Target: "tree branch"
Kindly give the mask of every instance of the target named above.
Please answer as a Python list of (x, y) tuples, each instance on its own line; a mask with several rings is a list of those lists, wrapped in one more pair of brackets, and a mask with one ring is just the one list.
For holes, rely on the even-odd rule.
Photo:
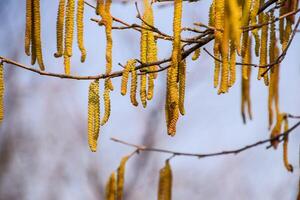
[(235, 155), (245, 151), (264, 144), (269, 143), (276, 140), (282, 141), (281, 138), (283, 138), (287, 136), (295, 129), (299, 126), (300, 126), (300, 121), (299, 121), (289, 129), (286, 131), (273, 138), (263, 140), (244, 146), (244, 147), (232, 150), (223, 151), (210, 153), (205, 154), (199, 153), (190, 153), (180, 152), (163, 149), (151, 147), (147, 147), (142, 145), (138, 145), (126, 142), (116, 138), (111, 138), (111, 140), (118, 143), (136, 148), (136, 152), (144, 151), (161, 153), (172, 154), (172, 157), (177, 156), (184, 156), (201, 158), (210, 157), (222, 156), (227, 155), (231, 155), (229, 154)]

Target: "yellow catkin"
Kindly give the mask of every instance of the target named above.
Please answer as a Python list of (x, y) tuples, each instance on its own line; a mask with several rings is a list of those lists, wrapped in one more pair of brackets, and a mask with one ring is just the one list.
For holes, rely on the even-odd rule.
[(38, 62), (39, 66), (41, 70), (45, 70), (44, 64), (43, 61), (42, 51), (41, 36), (41, 25), (40, 8), (40, 0), (32, 0), (33, 2), (33, 12), (34, 18), (33, 22), (34, 32), (34, 38), (32, 38), (36, 41), (34, 41), (36, 54), (36, 58)]
[(146, 90), (147, 84), (147, 76), (148, 75), (144, 74), (140, 76), (140, 94), (141, 102), (144, 108), (146, 108), (147, 104), (147, 94)]
[(181, 115), (185, 115), (185, 108), (184, 103), (185, 97), (186, 75), (186, 60), (182, 60), (179, 66), (179, 75), (180, 73), (179, 80), (179, 110), (181, 114)]
[(70, 74), (71, 66), (71, 58), (65, 54), (64, 55), (64, 66), (65, 74), (68, 74), (66, 75)]
[(100, 126), (100, 106), (99, 87), (99, 81), (92, 81), (89, 87), (88, 106), (88, 140), (89, 146), (92, 152), (96, 152), (97, 148), (97, 141), (99, 136)]
[(227, 13), (228, 17), (227, 20), (229, 20), (230, 33), (230, 37), (233, 41), (238, 54), (240, 54), (240, 39), (242, 32), (241, 28), (239, 27), (243, 26), (241, 24), (242, 10), (240, 6), (239, 5), (237, 0), (232, 0), (228, 1), (229, 0), (225, 1), (226, 5)]
[(122, 200), (123, 198), (123, 192), (125, 175), (125, 171), (126, 163), (129, 157), (127, 156), (123, 158), (122, 159), (119, 166), (117, 170), (117, 196), (116, 200)]
[[(257, 23), (257, 15), (260, 5), (260, 0), (253, 0), (252, 3), (252, 8), (250, 16), (251, 20), (251, 25), (256, 25)], [(259, 56), (260, 41), (259, 38), (258, 29), (253, 29), (252, 32), (253, 35), (255, 40), (255, 55), (258, 56)]]
[(60, 0), (59, 3), (58, 11), (57, 15), (56, 30), (56, 36), (57, 48), (57, 52), (53, 55), (56, 57), (61, 57), (63, 54), (63, 29), (64, 25), (65, 9), (65, 0)]
[(169, 123), (167, 126), (169, 135), (174, 136), (176, 132), (176, 126), (179, 116), (179, 94), (177, 82), (178, 76), (178, 67), (181, 61), (181, 29), (182, 7), (182, 0), (175, 0), (174, 2), (174, 6), (173, 29), (173, 36), (174, 38), (173, 43), (173, 47), (171, 59), (171, 66), (172, 67), (168, 68), (167, 75), (167, 90), (168, 106), (167, 110), (169, 118)]
[[(214, 50), (214, 56), (218, 59), (219, 59), (221, 54), (221, 50), (222, 46), (221, 46), (223, 35), (222, 31), (220, 31), (224, 29), (224, 18), (225, 4), (225, 0), (215, 0), (214, 3), (215, 4), (214, 9), (214, 21), (215, 29), (214, 33), (215, 37)], [(217, 87), (219, 83), (219, 79), (220, 69), (221, 65), (219, 61), (215, 60), (214, 82), (214, 86), (215, 88)]]
[[(244, 124), (245, 122), (246, 124), (246, 110), (248, 113), (249, 118), (251, 121), (252, 117), (251, 103), (250, 92), (251, 73), (251, 67), (246, 65), (242, 66), (242, 92), (241, 90), (242, 95), (241, 104), (241, 112)], [(251, 38), (248, 38), (248, 46), (246, 50), (245, 49), (245, 54), (243, 58), (243, 63), (251, 63), (252, 58), (251, 51), (252, 48), (251, 43)], [(247, 106), (247, 111), (246, 109)]]
[(292, 23), (291, 21), (287, 21), (286, 24), (286, 26), (284, 32), (284, 37), (282, 45), (282, 49), (285, 50), (287, 47), (288, 41), (289, 43), (290, 36), (292, 32)]
[[(242, 27), (247, 27), (249, 25), (251, 9), (251, 0), (245, 0), (243, 5), (242, 20)], [(248, 31), (244, 31), (243, 34), (242, 42), (242, 46), (241, 55), (244, 56), (246, 49), (247, 51), (248, 41), (249, 33)]]
[(193, 62), (194, 61), (198, 59), (199, 58), (201, 49), (199, 48), (197, 49), (196, 49), (192, 57)]
[(110, 92), (109, 82), (107, 78), (105, 81), (103, 100), (104, 98), (104, 108), (105, 110), (104, 115), (101, 122), (101, 126), (105, 125), (108, 121), (110, 116), (111, 110)]
[(216, 26), (215, 25), (215, 0), (213, 0), (210, 6), (209, 11), (209, 20), (208, 25), (212, 27)]
[(64, 50), (66, 55), (70, 57), (72, 56), (72, 46), (73, 42), (74, 24), (74, 16), (75, 4), (75, 0), (67, 0), (66, 14), (65, 29), (65, 48)]
[[(268, 35), (268, 27), (267, 25), (262, 27), (261, 37), (261, 41), (260, 58), (260, 64), (261, 66), (265, 66), (267, 63), (267, 53)], [(265, 72), (266, 68), (260, 66), (258, 76), (258, 80), (260, 80), (263, 73)], [(267, 85), (269, 84), (268, 75), (269, 74), (265, 73), (264, 78), (263, 76), (265, 85)], [(268, 15), (263, 13), (263, 23), (267, 23), (269, 20), (269, 19)]]
[(169, 161), (170, 160), (167, 160), (164, 167), (160, 171), (159, 177), (158, 192), (158, 200), (171, 200), (172, 198), (172, 178), (173, 180), (171, 167)]
[(77, 24), (77, 40), (78, 46), (80, 50), (81, 54), (81, 62), (85, 62), (86, 56), (86, 50), (84, 46), (84, 0), (78, 0), (77, 3), (77, 18), (76, 16)]
[[(31, 41), (31, 65), (34, 65), (36, 62), (36, 58), (37, 54), (36, 56), (36, 51), (34, 35), (34, 30), (32, 30), (31, 37), (32, 38)], [(34, 16), (33, 19), (34, 21)]]
[(136, 62), (134, 62), (131, 67), (131, 80), (130, 95), (131, 102), (134, 106), (138, 106), (138, 103), (136, 98), (137, 86), (137, 73), (135, 69), (135, 66)]
[(4, 75), (4, 71), (3, 64), (4, 63), (0, 62), (0, 121), (1, 123), (4, 117), (4, 92), (5, 88)]
[[(270, 138), (272, 139), (277, 137), (281, 132), (281, 128), (284, 117), (284, 116), (281, 112), (278, 116), (277, 114), (277, 119), (276, 123), (271, 132), (271, 134)], [(279, 143), (279, 141), (277, 138), (276, 140), (272, 140), (271, 142), (271, 146), (272, 145), (274, 149), (276, 149)]]
[(106, 200), (115, 200), (116, 198), (117, 185), (116, 184), (116, 176), (114, 171), (109, 178), (109, 179), (106, 185), (105, 196), (106, 196)]
[(230, 43), (230, 61), (229, 59), (230, 63), (229, 64), (230, 72), (229, 87), (232, 87), (234, 84), (236, 80), (236, 47), (233, 40), (231, 40)]
[(127, 91), (127, 85), (130, 71), (132, 67), (132, 63), (136, 61), (133, 59), (132, 59), (128, 61), (127, 62), (124, 69), (122, 74), (121, 87), (121, 95), (124, 95), (122, 96), (126, 95)]
[[(222, 62), (221, 79), (221, 83), (218, 92), (218, 94), (229, 92), (228, 91), (229, 86), (228, 88), (229, 82), (228, 84), (229, 70), (228, 56), (229, 50), (229, 21), (227, 20), (223, 20), (225, 21), (224, 24), (222, 37), (221, 44), (221, 52)], [(225, 12), (223, 16), (227, 18), (228, 12)]]
[[(284, 136), (283, 147), (283, 160), (285, 168), (290, 172), (293, 172), (293, 166), (289, 163), (288, 158), (288, 135), (286, 135)], [(287, 132), (289, 128), (287, 116), (285, 114), (284, 119), (284, 132)]]
[(30, 52), (30, 47), (32, 32), (32, 0), (26, 0), (26, 19), (25, 36), (25, 52), (29, 57), (31, 53)]

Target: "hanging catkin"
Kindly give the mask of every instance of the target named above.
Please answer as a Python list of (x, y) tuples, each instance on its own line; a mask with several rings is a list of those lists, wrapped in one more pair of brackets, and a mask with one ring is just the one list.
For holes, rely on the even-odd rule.
[(40, 0), (32, 0), (33, 2), (33, 17), (34, 19), (32, 23), (33, 23), (34, 41), (34, 47), (36, 54), (36, 58), (38, 62), (39, 66), (41, 70), (45, 70), (44, 64), (43, 61), (42, 51), (41, 36), (41, 26), (40, 7)]
[(91, 82), (89, 87), (88, 106), (88, 140), (89, 146), (92, 152), (96, 152), (97, 148), (97, 141), (99, 136), (100, 126), (100, 106), (99, 87), (99, 81), (97, 80), (92, 82)]
[(173, 177), (172, 176), (172, 172), (171, 167), (169, 163), (169, 160), (167, 160), (165, 164), (164, 168), (161, 169), (159, 175), (158, 193), (158, 200), (171, 200), (172, 198), (172, 181)]
[[(253, 0), (252, 3), (252, 9), (250, 15), (251, 21), (251, 25), (253, 26), (257, 24), (257, 15), (260, 5), (260, 0)], [(253, 29), (252, 32), (253, 35), (255, 40), (255, 54), (258, 58), (259, 54), (260, 42), (259, 38), (258, 29)]]
[[(243, 122), (246, 123), (246, 112), (248, 112), (249, 119), (251, 120), (252, 118), (251, 102), (250, 93), (251, 72), (251, 67), (246, 65), (243, 65), (242, 68), (242, 89), (241, 94), (242, 92), (241, 107), (241, 111)], [(252, 45), (251, 47), (252, 42), (250, 36), (248, 39), (248, 46), (246, 50), (245, 49), (245, 54), (243, 58), (243, 63), (251, 63), (252, 57), (251, 53)], [(247, 106), (247, 111), (246, 109)]]
[(127, 85), (130, 71), (132, 67), (132, 63), (135, 62), (135, 59), (132, 59), (128, 61), (127, 62), (124, 69), (122, 74), (121, 85), (121, 95), (124, 95), (122, 96), (126, 95), (127, 91)]
[(179, 110), (181, 114), (181, 115), (185, 115), (185, 108), (184, 103), (185, 97), (186, 75), (186, 59), (182, 60), (179, 66), (179, 75), (180, 73), (179, 80)]
[(66, 13), (65, 31), (65, 50), (64, 48), (65, 54), (69, 57), (73, 56), (72, 55), (73, 34), (74, 32), (74, 16), (75, 4), (75, 0), (67, 0)]
[(56, 57), (61, 57), (63, 54), (63, 30), (64, 26), (65, 8), (65, 0), (60, 0), (59, 3), (58, 11), (57, 16), (56, 28), (56, 32), (57, 52), (53, 55)]
[(174, 136), (176, 132), (176, 127), (177, 121), (179, 117), (179, 94), (177, 82), (178, 76), (178, 67), (181, 61), (181, 29), (182, 7), (182, 0), (175, 0), (174, 3), (174, 7), (173, 30), (173, 36), (174, 38), (173, 43), (173, 47), (171, 59), (171, 67), (168, 68), (167, 75), (167, 95), (168, 101), (167, 110), (169, 118), (169, 123), (167, 126), (169, 135)]
[(130, 95), (131, 102), (134, 106), (138, 106), (138, 103), (136, 98), (137, 86), (137, 73), (135, 68), (136, 62), (136, 61), (132, 63), (131, 70), (131, 80)]
[(120, 163), (120, 166), (118, 167), (117, 174), (117, 196), (116, 200), (122, 200), (123, 198), (124, 179), (125, 177), (125, 169), (126, 163), (129, 157), (127, 156), (123, 158), (122, 159)]
[(197, 49), (196, 49), (192, 57), (193, 62), (194, 61), (198, 59), (199, 58), (201, 49), (199, 48)]
[(25, 53), (29, 56), (31, 55), (30, 50), (30, 45), (32, 38), (31, 39), (32, 33), (32, 0), (26, 0), (26, 20), (25, 37)]
[(85, 62), (86, 56), (86, 50), (84, 46), (84, 0), (78, 0), (77, 3), (77, 18), (76, 16), (77, 24), (77, 40), (78, 46), (80, 50), (81, 54), (81, 61), (82, 63)]
[(4, 77), (4, 73), (3, 62), (0, 62), (0, 121), (1, 123), (4, 117), (4, 94), (5, 86)]
[(106, 196), (106, 200), (115, 200), (116, 198), (117, 185), (116, 184), (116, 176), (114, 171), (109, 178), (109, 179), (106, 185), (105, 196)]
[[(261, 36), (261, 40), (260, 57), (260, 66), (265, 66), (267, 63), (267, 53), (268, 35), (268, 25), (266, 25), (262, 27)], [(264, 67), (259, 67), (258, 79), (259, 81), (262, 77), (262, 74), (265, 72), (266, 68)], [(266, 72), (264, 76), (263, 75), (265, 85), (267, 86), (269, 84), (268, 75)], [(269, 20), (268, 14), (261, 13), (263, 14), (263, 23), (267, 23)]]
[(227, 20), (229, 20), (230, 37), (234, 44), (238, 54), (240, 54), (240, 39), (242, 32), (241, 28), (241, 24), (242, 10), (240, 6), (239, 5), (237, 0), (233, 0), (227, 1), (227, 0), (225, 1), (227, 12), (227, 16), (228, 14)]
[[(243, 5), (242, 20), (242, 27), (246, 27), (248, 26), (250, 21), (251, 5), (251, 0), (245, 0)], [(243, 34), (242, 42), (242, 46), (241, 55), (244, 56), (247, 49), (248, 43), (249, 33), (248, 31), (244, 31)]]
[[(113, 19), (110, 13), (111, 4), (111, 0), (106, 0), (104, 4), (104, 0), (98, 0), (97, 3), (96, 13), (100, 15), (102, 19), (100, 23), (104, 25), (105, 26), (106, 40), (106, 74), (110, 74), (112, 71), (112, 47), (113, 43), (112, 38), (112, 27)], [(101, 122), (102, 126), (107, 123), (108, 120), (110, 116), (111, 107), (110, 100), (110, 91), (114, 90), (111, 79), (109, 77), (105, 79), (105, 81), (104, 100), (105, 110), (104, 116)]]
[(65, 25), (65, 29), (64, 44), (65, 42), (64, 51), (64, 56), (65, 70), (65, 74), (69, 75), (71, 70), (70, 58), (72, 55), (73, 34), (74, 30), (74, 16), (75, 4), (75, 0), (67, 0), (66, 12)]
[(236, 48), (235, 44), (233, 40), (231, 40), (230, 43), (230, 55), (229, 62), (230, 76), (228, 86), (231, 87), (233, 86), (236, 80)]
[(103, 97), (104, 101), (104, 108), (105, 110), (104, 115), (101, 121), (101, 126), (105, 125), (108, 121), (110, 116), (111, 110), (110, 92), (110, 91), (108, 78), (107, 80), (106, 78), (104, 85), (104, 93)]
[(282, 123), (284, 118), (284, 114), (281, 113), (277, 115), (277, 120), (275, 125), (271, 132), (271, 134), (270, 138), (274, 140), (271, 141), (271, 145), (272, 145), (274, 149), (276, 149), (279, 143), (279, 138), (275, 139), (274, 138), (278, 137), (278, 136), (281, 132)]
[[(289, 163), (288, 158), (288, 136), (289, 136), (287, 133), (284, 137), (283, 146), (283, 159), (285, 168), (290, 172), (293, 172), (293, 166)], [(284, 131), (286, 134), (289, 128), (288, 121), (286, 114), (285, 113), (284, 120)]]

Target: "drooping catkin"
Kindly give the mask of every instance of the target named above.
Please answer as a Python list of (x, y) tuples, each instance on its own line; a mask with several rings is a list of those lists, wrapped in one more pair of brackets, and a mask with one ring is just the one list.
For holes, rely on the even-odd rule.
[(132, 59), (128, 61), (127, 62), (124, 69), (122, 74), (121, 85), (121, 95), (124, 95), (122, 96), (126, 95), (127, 91), (127, 86), (130, 70), (132, 69), (132, 65), (135, 61), (136, 63), (135, 59)]
[(167, 75), (167, 90), (168, 106), (167, 110), (169, 118), (169, 123), (167, 126), (169, 135), (174, 136), (176, 132), (176, 127), (177, 121), (179, 117), (179, 94), (177, 82), (178, 76), (178, 67), (181, 61), (181, 29), (182, 7), (182, 0), (175, 0), (174, 2), (174, 6), (173, 29), (173, 38), (174, 36), (173, 45), (171, 60), (171, 67), (168, 68)]
[[(242, 11), (243, 9), (242, 16), (242, 27), (247, 27), (249, 24), (250, 20), (251, 6), (251, 1), (253, 0), (245, 0), (243, 6)], [(244, 31), (243, 34), (242, 42), (242, 46), (241, 55), (244, 56), (246, 49), (247, 51), (248, 41), (249, 33), (248, 31)]]
[(123, 190), (124, 186), (125, 172), (126, 162), (128, 161), (129, 157), (127, 156), (125, 156), (121, 161), (117, 171), (117, 196), (116, 200), (122, 200), (123, 198)]
[(240, 43), (240, 38), (242, 33), (241, 24), (242, 12), (243, 14), (242, 9), (239, 5), (239, 4), (237, 0), (232, 0), (228, 1), (225, 1), (227, 12), (227, 17), (229, 17), (225, 20), (229, 20), (230, 36), (231, 40), (233, 40), (236, 49), (238, 54), (240, 55), (241, 54)]
[(108, 183), (107, 181), (105, 192), (106, 200), (115, 200), (116, 198), (117, 185), (116, 184), (116, 177), (115, 172), (112, 172), (111, 176), (109, 178)]
[[(266, 25), (262, 27), (261, 36), (261, 40), (260, 57), (260, 66), (265, 66), (267, 63), (267, 53), (268, 35), (268, 25)], [(262, 77), (262, 75), (265, 71), (267, 69), (263, 67), (259, 67), (258, 79), (259, 81)], [(268, 14), (261, 13), (263, 14), (263, 23), (267, 23), (269, 20)], [(268, 75), (266, 72), (263, 77), (264, 78), (264, 82), (266, 86), (269, 84)]]
[(33, 22), (34, 40), (34, 44), (35, 44), (33, 48), (35, 48), (36, 54), (36, 58), (38, 62), (39, 66), (41, 70), (45, 70), (45, 67), (43, 61), (42, 49), (41, 38), (41, 24), (40, 7), (40, 0), (32, 0), (33, 2), (33, 12), (34, 18)]
[(179, 110), (181, 114), (181, 115), (185, 115), (185, 107), (184, 103), (185, 97), (186, 75), (186, 59), (182, 60), (179, 66), (179, 75), (180, 73), (179, 80)]
[(71, 66), (71, 58), (65, 54), (64, 55), (64, 68), (65, 74), (68, 74), (66, 75), (70, 74)]
[(65, 27), (65, 50), (64, 48), (65, 54), (69, 57), (73, 56), (72, 55), (73, 34), (74, 32), (74, 18), (75, 4), (75, 0), (67, 0), (66, 12)]
[(89, 146), (92, 152), (96, 152), (97, 148), (97, 141), (99, 136), (100, 126), (100, 105), (99, 86), (99, 81), (97, 80), (92, 82), (91, 82), (89, 87), (88, 106), (88, 140)]
[(197, 49), (196, 49), (192, 57), (193, 62), (194, 61), (198, 59), (199, 58), (201, 49), (199, 48)]
[(274, 149), (276, 149), (279, 143), (279, 138), (275, 139), (274, 138), (278, 137), (278, 136), (281, 132), (282, 123), (284, 118), (284, 114), (280, 113), (277, 115), (277, 119), (276, 123), (271, 132), (270, 138), (272, 139), (271, 144), (272, 145)]
[[(252, 26), (256, 24), (257, 24), (257, 14), (259, 10), (260, 4), (260, 0), (253, 0), (252, 3), (252, 9), (250, 15), (251, 20), (251, 24)], [(257, 29), (253, 29), (252, 32), (253, 35), (255, 40), (255, 54), (258, 58), (259, 54), (260, 42), (258, 31)]]
[(131, 71), (131, 80), (130, 95), (131, 102), (134, 106), (138, 106), (138, 103), (136, 98), (137, 86), (137, 73), (135, 69), (136, 61), (133, 64), (132, 62)]
[(105, 125), (108, 121), (110, 116), (111, 110), (110, 92), (109, 80), (111, 79), (107, 79), (105, 80), (104, 93), (103, 97), (104, 101), (104, 108), (105, 110), (104, 115), (101, 121), (101, 126)]
[(58, 11), (57, 15), (56, 30), (56, 38), (57, 52), (53, 55), (56, 57), (61, 57), (63, 54), (64, 49), (63, 48), (63, 33), (65, 13), (65, 0), (60, 0), (59, 3)]
[[(248, 112), (248, 116), (251, 121), (252, 117), (251, 102), (250, 92), (251, 72), (251, 67), (246, 65), (243, 65), (242, 68), (242, 83), (241, 92), (242, 96), (241, 101), (241, 111), (243, 122), (246, 123), (246, 112)], [(246, 50), (245, 49), (245, 54), (243, 58), (243, 63), (251, 63), (252, 57), (251, 50), (252, 48), (251, 43), (252, 45), (251, 37), (249, 37), (248, 40), (248, 46)]]
[[(224, 93), (228, 92), (228, 88), (229, 82), (228, 77), (229, 79), (229, 64), (228, 60), (229, 44), (229, 22), (228, 20), (224, 20), (224, 25), (222, 37), (221, 46), (222, 67), (221, 74), (221, 83), (218, 92), (218, 94)], [(225, 18), (227, 18), (228, 12), (225, 12), (224, 15)]]
[(233, 86), (236, 80), (236, 48), (235, 44), (233, 40), (231, 40), (230, 43), (230, 55), (229, 62), (230, 76), (228, 86), (231, 87)]
[(147, 85), (147, 75), (145, 74), (141, 75), (140, 76), (140, 94), (141, 102), (144, 108), (146, 108), (147, 104), (147, 93), (146, 89)]
[(0, 62), (0, 123), (1, 123), (4, 117), (4, 93), (5, 89), (4, 74), (3, 62)]
[[(288, 158), (288, 136), (290, 135), (286, 134), (284, 137), (283, 146), (283, 160), (285, 168), (290, 172), (293, 172), (293, 166), (289, 163)], [(284, 121), (284, 130), (285, 134), (287, 132), (289, 128), (287, 116), (285, 114), (284, 118), (283, 123)]]
[(173, 177), (171, 167), (168, 159), (165, 163), (165, 164), (164, 168), (161, 169), (159, 175), (158, 193), (158, 200), (171, 200), (172, 198), (172, 181)]
[(86, 50), (84, 46), (84, 0), (78, 0), (77, 3), (77, 14), (76, 18), (77, 22), (77, 40), (78, 46), (80, 50), (81, 54), (81, 61), (82, 63), (85, 62), (86, 56)]
[(25, 36), (25, 53), (29, 56), (31, 55), (30, 48), (30, 46), (32, 38), (31, 39), (32, 35), (32, 0), (26, 0), (26, 19)]

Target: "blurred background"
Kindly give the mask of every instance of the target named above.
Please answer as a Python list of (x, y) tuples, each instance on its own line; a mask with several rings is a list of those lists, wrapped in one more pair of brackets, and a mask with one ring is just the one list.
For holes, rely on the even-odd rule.
[[(5, 118), (0, 129), (0, 200), (59, 200), (104, 199), (105, 184), (111, 172), (117, 168), (122, 157), (132, 152), (133, 148), (113, 142), (109, 138), (114, 137), (133, 143), (185, 152), (205, 153), (238, 148), (269, 137), (267, 113), (267, 89), (262, 82), (256, 80), (256, 73), (252, 73), (251, 94), (254, 119), (244, 126), (240, 113), (240, 77), (228, 94), (218, 95), (213, 86), (213, 60), (203, 51), (198, 61), (187, 60), (186, 115), (179, 119), (177, 135), (171, 138), (166, 133), (164, 114), (165, 84), (166, 72), (161, 72), (156, 82), (154, 99), (148, 103), (148, 107), (144, 109), (140, 106), (136, 108), (130, 104), (129, 96), (120, 96), (120, 78), (112, 79), (116, 90), (111, 93), (112, 111), (108, 124), (101, 128), (97, 153), (91, 153), (87, 143), (87, 98), (89, 81), (65, 80), (37, 75), (10, 65), (5, 65)], [(287, 172), (283, 165), (281, 144), (276, 151), (260, 146), (237, 155), (199, 159), (191, 157), (175, 157), (171, 162), (173, 173), (173, 199), (248, 200), (283, 200), (296, 199), (299, 177), (299, 152), (300, 130), (298, 129), (290, 136), (289, 149), (289, 160), (294, 166), (294, 173)], [(125, 200), (156, 199), (159, 169), (163, 167), (165, 159), (170, 155), (156, 153), (144, 152), (131, 158), (127, 165), (125, 181)], [(25, 1), (11, 0), (7, 1), (1, 0), (0, 5), (0, 55), (30, 65), (30, 58), (24, 55)], [(72, 75), (93, 75), (105, 72), (105, 41), (104, 28), (89, 20), (96, 17), (94, 10), (85, 6), (85, 43), (87, 50), (87, 59), (84, 64), (80, 64), (80, 54), (74, 39), (74, 53), (72, 59)], [(281, 67), (280, 82), (280, 110), (300, 116), (300, 67), (298, 56), (300, 37), (297, 35)], [(63, 60), (54, 58), (56, 36), (55, 31), (58, 0), (54, 1), (41, 1), (43, 54), (47, 72), (63, 73)], [(121, 70), (119, 62), (124, 64), (129, 58), (139, 58), (139, 34), (132, 30), (120, 31), (116, 29), (113, 33), (113, 70)], [(208, 8), (211, 1), (202, 1), (195, 3), (184, 3), (183, 26), (191, 26), (195, 22), (207, 23)], [(156, 26), (166, 33), (172, 34), (172, 3), (156, 3), (154, 9)], [(136, 16), (134, 1), (125, 4), (115, 0), (111, 12), (116, 17), (130, 23), (140, 23)], [(170, 57), (171, 43), (159, 40), (159, 58)], [(206, 46), (211, 52), (212, 42)], [(95, 1), (87, 1), (95, 6)], [(238, 66), (238, 78), (241, 72)], [(290, 120), (291, 125), (297, 121)], [(185, 33), (187, 37), (192, 35)]]

